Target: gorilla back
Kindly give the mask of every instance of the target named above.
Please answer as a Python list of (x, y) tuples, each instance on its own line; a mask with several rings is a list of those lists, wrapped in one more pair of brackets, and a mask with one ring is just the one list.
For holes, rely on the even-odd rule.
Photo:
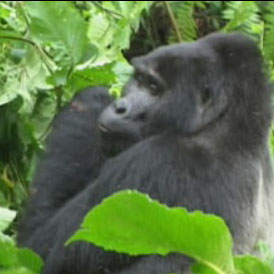
[[(234, 238), (235, 253), (253, 252), (257, 241), (261, 239), (273, 245), (273, 226), (270, 222), (273, 218), (273, 174), (268, 145), (268, 138), (272, 115), (271, 106), (271, 91), (263, 70), (262, 59), (256, 46), (248, 38), (235, 34), (213, 34), (192, 43), (162, 47), (145, 56), (133, 59), (135, 72), (125, 89), (123, 98), (110, 104), (102, 113), (96, 123), (103, 136), (113, 137), (125, 136), (134, 141), (118, 155), (99, 166), (94, 164), (95, 169), (101, 168), (96, 178), (88, 183), (78, 184), (69, 180), (56, 182), (53, 189), (51, 180), (34, 182), (37, 190), (32, 198), (22, 227), (32, 228), (33, 232), (22, 229), (20, 233), (21, 244), (32, 248), (44, 257), (45, 263), (44, 274), (105, 274), (109, 273), (122, 274), (148, 273), (152, 274), (177, 273), (184, 274), (189, 273), (190, 261), (186, 258), (172, 254), (164, 258), (159, 256), (133, 257), (107, 252), (87, 243), (77, 243), (65, 248), (64, 243), (79, 226), (85, 214), (104, 198), (121, 189), (137, 189), (170, 206), (182, 206), (190, 210), (201, 210), (207, 213), (214, 213), (224, 218), (230, 229)], [(66, 195), (72, 184), (75, 191), (73, 195)], [(104, 138), (99, 142), (94, 142), (94, 146), (104, 145)], [(99, 153), (100, 149), (94, 149), (92, 153)], [(62, 160), (53, 155), (54, 161)], [(53, 171), (46, 168), (44, 173)], [(50, 206), (50, 215), (47, 210)]]

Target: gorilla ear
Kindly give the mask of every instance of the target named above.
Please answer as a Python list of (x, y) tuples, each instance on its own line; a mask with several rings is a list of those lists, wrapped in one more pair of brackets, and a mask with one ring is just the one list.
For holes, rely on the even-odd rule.
[(202, 90), (201, 95), (201, 103), (204, 105), (210, 104), (210, 103), (212, 100), (212, 91), (210, 87), (207, 86)]

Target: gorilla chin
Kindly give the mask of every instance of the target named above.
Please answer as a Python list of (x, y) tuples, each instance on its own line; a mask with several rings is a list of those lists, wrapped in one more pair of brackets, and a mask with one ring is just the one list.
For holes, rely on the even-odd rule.
[(111, 100), (106, 89), (99, 87), (88, 89), (76, 95), (72, 102), (57, 116), (47, 143), (47, 149), (40, 163), (32, 186), (35, 190), (30, 200), (19, 231), (19, 243), (23, 246), (32, 248), (42, 256), (45, 262), (43, 274), (136, 274), (145, 273), (154, 274), (175, 273), (186, 274), (190, 273), (191, 260), (175, 253), (165, 257), (157, 256), (134, 257), (105, 251), (90, 244), (80, 242), (69, 246), (63, 245), (78, 228), (87, 212), (112, 193), (124, 189), (135, 189), (148, 194), (153, 198), (172, 207), (182, 206), (191, 211), (197, 210), (218, 215), (224, 218), (232, 233), (234, 240), (234, 253), (253, 253), (258, 240), (265, 241), (274, 247), (274, 233), (273, 172), (268, 143), (272, 114), (270, 85), (264, 74), (262, 58), (258, 49), (251, 40), (238, 34), (212, 34), (195, 42), (161, 47), (146, 55), (132, 60), (135, 72), (123, 91), (123, 97), (116, 101)]

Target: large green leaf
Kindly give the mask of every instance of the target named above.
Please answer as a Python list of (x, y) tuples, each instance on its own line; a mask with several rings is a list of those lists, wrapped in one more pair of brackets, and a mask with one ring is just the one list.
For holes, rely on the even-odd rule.
[(14, 241), (9, 237), (5, 235), (0, 232), (0, 268), (3, 267), (7, 267), (16, 265), (17, 261), (16, 247)]
[(21, 249), (17, 248), (13, 240), (9, 237), (5, 235), (0, 232), (0, 274), (9, 274), (7, 273), (15, 274), (20, 273), (25, 274), (29, 273), (30, 274), (40, 274), (42, 269), (43, 263), (40, 257), (32, 251), (28, 249)]
[(43, 263), (40, 257), (32, 251), (28, 249), (18, 249), (17, 254), (19, 265), (23, 266), (28, 269), (35, 273), (40, 273), (42, 269)]
[(183, 208), (170, 208), (156, 201), (152, 200), (147, 196), (134, 191), (125, 190), (115, 194), (105, 200), (88, 213), (80, 229), (68, 242), (69, 243), (76, 241), (86, 241), (102, 247), (107, 250), (111, 250), (132, 255), (157, 254), (165, 255), (174, 252), (178, 252), (193, 258), (205, 267), (209, 271), (203, 273), (219, 273), (234, 274), (234, 269), (231, 248), (232, 250), (232, 240), (229, 232), (223, 220), (216, 216), (210, 215), (206, 215), (200, 212), (189, 213)]
[(26, 8), (31, 18), (31, 22), (30, 26), (32, 39), (39, 43), (47, 43), (51, 41), (56, 44), (70, 57), (72, 66), (79, 63), (89, 47), (88, 39), (86, 35), (87, 31), (87, 25), (83, 18), (73, 6), (71, 2), (67, 1), (27, 1)]

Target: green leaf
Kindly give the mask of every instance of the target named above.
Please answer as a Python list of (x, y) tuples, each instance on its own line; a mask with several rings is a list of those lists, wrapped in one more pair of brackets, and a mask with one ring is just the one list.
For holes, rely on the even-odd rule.
[(260, 240), (257, 246), (261, 256), (263, 259), (265, 261), (270, 265), (273, 270), (274, 270), (274, 252), (270, 247), (269, 245), (261, 241)]
[(13, 240), (9, 237), (5, 235), (0, 232), (0, 266), (13, 266), (17, 264), (17, 256), (16, 252), (17, 252), (15, 244)]
[(3, 231), (8, 228), (8, 227), (12, 222), (14, 220), (16, 216), (16, 212), (12, 210), (10, 210), (6, 208), (0, 207), (0, 232)]
[[(18, 249), (15, 244), (13, 240), (9, 237), (1, 233), (0, 234), (0, 270), (1, 268), (0, 274), (7, 273), (15, 274), (18, 273), (26, 274), (24, 273), (34, 274), (32, 273), (40, 274), (42, 269), (43, 263), (40, 257), (32, 251), (27, 249)], [(4, 270), (1, 269), (4, 268)]]
[(210, 269), (212, 273), (219, 273), (234, 274), (234, 269), (232, 255), (232, 240), (229, 232), (223, 220), (216, 216), (204, 214), (200, 212), (189, 213), (183, 208), (170, 208), (156, 201), (152, 200), (146, 195), (133, 191), (126, 190), (115, 194), (105, 200), (88, 213), (82, 225), (80, 230), (69, 239), (68, 243), (81, 240), (87, 241), (108, 250), (134, 255), (157, 254), (165, 255), (174, 252), (185, 254)]
[[(197, 37), (197, 25), (194, 16), (194, 12), (195, 6), (198, 4), (195, 2), (201, 2), (199, 1), (176, 1), (171, 4), (171, 6), (172, 10), (176, 19), (178, 27), (182, 37), (183, 41), (192, 41), (196, 39)], [(178, 42), (177, 36), (176, 38), (173, 32), (172, 33), (169, 39), (171, 43)]]
[(30, 270), (25, 268), (26, 267), (11, 267), (13, 268), (3, 269), (5, 270), (0, 270), (0, 274), (41, 274), (39, 273), (35, 273)]
[(71, 65), (73, 66), (79, 63), (84, 55), (85, 51), (88, 46), (88, 40), (86, 35), (87, 31), (87, 25), (85, 21), (69, 1), (26, 1), (26, 9), (30, 16), (31, 20), (30, 28), (31, 30), (31, 35), (34, 40), (39, 43), (47, 43), (51, 41), (56, 44), (70, 57)]
[(121, 96), (121, 92), (123, 88), (129, 80), (134, 70), (132, 66), (121, 56), (116, 63), (113, 68), (113, 72), (115, 73), (117, 80), (117, 82), (111, 86), (110, 91), (111, 94), (117, 98), (118, 98)]
[(121, 57), (118, 62), (117, 62), (113, 68), (114, 73), (115, 73), (117, 78), (118, 78), (120, 83), (124, 85), (129, 81), (129, 79), (132, 75), (134, 70), (132, 66), (121, 56)]
[(23, 60), (21, 65), (25, 67), (24, 68), (21, 73), (21, 79), (20, 85), (17, 90), (18, 95), (20, 95), (23, 101), (23, 103), (19, 111), (20, 113), (27, 114), (31, 114), (34, 108), (35, 104), (35, 97), (32, 95), (35, 94), (37, 89), (48, 89), (49, 85), (46, 82), (47, 75), (47, 71), (39, 56), (36, 51), (33, 51), (32, 48), (29, 48), (24, 59)]
[(235, 257), (234, 261), (237, 274), (273, 274), (273, 271), (268, 264), (263, 262), (257, 258), (252, 256), (238, 256), (240, 257)]
[(18, 261), (21, 266), (23, 266), (32, 271), (35, 273), (40, 273), (42, 269), (43, 263), (41, 259), (37, 254), (32, 251), (28, 249), (19, 249), (17, 252)]
[(267, 58), (271, 61), (273, 67), (274, 57), (274, 49), (273, 45), (274, 41), (274, 15), (273, 17), (274, 9), (274, 3), (273, 1), (269, 1), (267, 6), (266, 7), (266, 12), (264, 15), (265, 23), (265, 27), (264, 46), (264, 53)]
[(47, 93), (44, 91), (42, 91), (37, 94), (38, 96), (35, 106), (34, 110), (31, 115), (31, 119), (29, 119), (30, 126), (34, 127), (33, 128), (33, 133), (36, 139), (39, 140), (44, 137), (45, 134), (49, 128), (50, 124), (54, 117), (56, 110), (56, 100), (54, 94)]
[(258, 32), (262, 32), (263, 28), (262, 22), (259, 15), (259, 10), (255, 1), (227, 1), (227, 9), (223, 13), (223, 18), (229, 21), (223, 30), (227, 32), (235, 30), (241, 30), (246, 33), (251, 33), (258, 34)]
[(114, 65), (115, 64), (111, 63), (103, 66), (99, 66), (92, 68), (87, 69), (80, 71), (80, 70), (73, 73), (70, 81), (68, 87), (73, 91), (77, 91), (90, 86), (97, 86), (101, 85), (108, 86), (112, 85), (116, 80), (116, 76), (112, 70)]
[(7, 20), (9, 17), (12, 11), (11, 7), (10, 9), (9, 6), (4, 3), (0, 3), (0, 17)]
[(121, 20), (125, 19), (128, 21), (128, 25), (135, 31), (137, 31), (139, 27), (141, 17), (141, 13), (144, 11), (148, 12), (149, 8), (153, 3), (153, 1), (103, 1), (102, 6), (103, 4), (103, 7), (120, 15), (118, 18), (123, 19)]
[(12, 83), (12, 81), (5, 83), (3, 87), (0, 87), (0, 106), (3, 105), (4, 105), (14, 100), (18, 95), (18, 86), (19, 84), (15, 79)]
[(143, 11), (147, 10), (150, 5), (147, 1), (104, 1), (99, 5), (91, 5), (88, 32), (88, 38), (98, 47), (98, 56), (96, 63), (101, 65), (115, 61), (121, 52), (121, 50), (129, 48), (132, 32), (138, 30), (140, 24), (141, 16), (140, 16)]

